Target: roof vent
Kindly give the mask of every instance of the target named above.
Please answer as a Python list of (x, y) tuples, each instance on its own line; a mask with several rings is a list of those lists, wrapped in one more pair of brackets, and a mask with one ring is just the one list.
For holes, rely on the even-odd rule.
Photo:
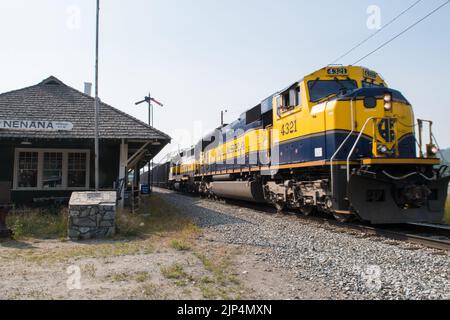
[(56, 78), (52, 76), (42, 81), (41, 84), (46, 85), (61, 85), (62, 83), (61, 81)]
[(89, 96), (91, 96), (92, 87), (92, 83), (88, 82), (85, 82), (84, 85), (84, 93)]

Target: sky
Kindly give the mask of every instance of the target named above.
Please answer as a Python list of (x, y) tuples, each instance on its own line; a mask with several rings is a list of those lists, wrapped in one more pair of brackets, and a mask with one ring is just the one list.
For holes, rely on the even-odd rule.
[[(161, 159), (167, 152), (190, 146), (203, 134), (220, 125), (220, 110), (227, 110), (225, 121), (230, 122), (271, 94), (310, 73), (325, 66), (367, 37), (413, 3), (416, 0), (346, 0), (342, 1), (322, 0), (311, 1), (293, 0), (101, 0), (99, 93), (102, 100), (144, 121), (148, 121), (148, 109), (145, 105), (135, 106), (134, 102), (141, 100), (149, 93), (164, 104), (163, 108), (155, 107), (155, 127), (169, 134), (174, 140), (156, 159)], [(35, 84), (52, 75), (83, 92), (84, 82), (94, 82), (95, 48), (95, 0), (13, 0), (0, 0), (1, 66), (0, 93)], [(442, 148), (450, 146), (450, 108), (447, 95), (450, 88), (450, 36), (449, 5), (360, 64), (379, 72), (392, 88), (402, 91), (414, 106), (416, 117), (433, 120), (436, 137)], [(445, 0), (428, 0), (421, 3), (341, 61), (342, 64), (351, 64), (441, 4)], [(379, 10), (380, 22), (372, 6)]]

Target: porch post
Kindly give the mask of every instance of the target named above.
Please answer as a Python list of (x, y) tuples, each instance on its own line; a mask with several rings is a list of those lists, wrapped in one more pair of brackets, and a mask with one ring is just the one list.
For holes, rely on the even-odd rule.
[(128, 145), (125, 141), (125, 139), (121, 139), (120, 151), (120, 155), (119, 176), (119, 181), (123, 181), (123, 185), (121, 191), (120, 197), (121, 199), (119, 202), (119, 208), (124, 208), (124, 202), (126, 183), (127, 166), (128, 158)]

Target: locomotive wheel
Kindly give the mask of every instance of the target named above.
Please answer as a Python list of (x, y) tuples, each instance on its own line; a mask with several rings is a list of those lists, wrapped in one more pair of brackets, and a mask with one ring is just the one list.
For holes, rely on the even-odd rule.
[(317, 208), (314, 206), (303, 206), (305, 207), (301, 207), (300, 210), (301, 214), (305, 216), (310, 216), (317, 212)]

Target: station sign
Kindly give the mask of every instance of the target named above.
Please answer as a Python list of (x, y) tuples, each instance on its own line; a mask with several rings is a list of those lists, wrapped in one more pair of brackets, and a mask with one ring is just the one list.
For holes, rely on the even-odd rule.
[(70, 131), (73, 129), (73, 125), (71, 122), (55, 121), (50, 121), (28, 120), (4, 120), (0, 119), (0, 130), (14, 130), (37, 131)]

